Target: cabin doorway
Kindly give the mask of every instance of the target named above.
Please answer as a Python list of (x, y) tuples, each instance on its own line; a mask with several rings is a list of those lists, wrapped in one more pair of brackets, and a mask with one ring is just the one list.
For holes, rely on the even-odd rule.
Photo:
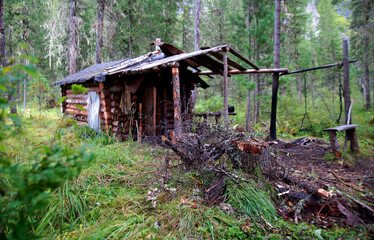
[(142, 115), (143, 119), (142, 123), (143, 123), (144, 134), (150, 136), (155, 136), (156, 134), (156, 129), (157, 103), (157, 88), (154, 86), (147, 86), (145, 89), (143, 98), (142, 99)]

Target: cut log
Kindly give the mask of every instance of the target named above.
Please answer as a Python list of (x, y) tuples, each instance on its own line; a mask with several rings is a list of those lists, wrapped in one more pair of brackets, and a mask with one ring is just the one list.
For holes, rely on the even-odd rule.
[(262, 151), (262, 149), (267, 148), (269, 147), (268, 143), (264, 142), (260, 143), (261, 142), (257, 142), (251, 141), (252, 142), (244, 141), (234, 141), (233, 144), (235, 144), (239, 150), (243, 151), (244, 152), (261, 155)]

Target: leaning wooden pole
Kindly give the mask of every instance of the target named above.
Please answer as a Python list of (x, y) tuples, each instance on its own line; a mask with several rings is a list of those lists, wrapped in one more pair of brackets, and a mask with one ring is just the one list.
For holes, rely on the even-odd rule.
[[(279, 73), (275, 72), (273, 73), (272, 92), (272, 99), (271, 112), (270, 133), (270, 138), (271, 140), (275, 140), (277, 139), (276, 130), (276, 123), (277, 101), (277, 97), (279, 85)], [(280, 64), (280, 0), (275, 0), (275, 30), (274, 39), (275, 37), (274, 46), (274, 68), (279, 68)]]
[[(349, 108), (351, 104), (350, 92), (349, 75), (349, 65), (348, 46), (348, 42), (347, 40), (343, 40), (342, 44), (343, 52), (343, 71), (344, 75), (343, 90), (344, 103), (345, 115), (345, 121), (347, 124), (351, 124), (351, 119), (349, 115)], [(349, 121), (348, 123), (348, 119), (350, 119)]]
[(224, 75), (223, 73), (223, 88), (224, 106), (223, 113), (225, 124), (229, 123), (228, 122), (228, 79), (227, 81), (228, 75), (228, 71), (227, 56), (227, 52), (228, 50), (226, 46), (226, 50), (223, 53)]
[(182, 135), (182, 131), (181, 110), (181, 105), (180, 90), (179, 69), (179, 63), (176, 62), (172, 64), (172, 71), (173, 91), (174, 111), (174, 125), (175, 135), (176, 139), (181, 139)]

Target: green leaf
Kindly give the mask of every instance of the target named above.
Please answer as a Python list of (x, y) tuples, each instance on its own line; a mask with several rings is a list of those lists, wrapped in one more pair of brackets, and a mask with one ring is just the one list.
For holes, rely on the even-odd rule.
[(80, 84), (73, 84), (72, 87), (73, 93), (76, 94), (82, 93), (83, 94), (87, 93), (87, 89), (85, 88)]
[(76, 107), (82, 111), (86, 112), (86, 109), (82, 108), (84, 107), (80, 105), (76, 105)]
[(64, 97), (60, 97), (57, 102), (57, 104), (62, 104), (60, 103), (64, 102), (67, 97), (65, 95)]

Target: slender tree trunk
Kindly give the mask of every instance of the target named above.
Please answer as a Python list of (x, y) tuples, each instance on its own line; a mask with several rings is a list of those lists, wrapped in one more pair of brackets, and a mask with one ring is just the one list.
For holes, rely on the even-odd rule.
[(76, 9), (77, 1), (75, 0), (71, 0), (70, 17), (70, 28), (69, 47), (69, 59), (70, 71), (70, 75), (75, 74), (77, 71), (77, 45), (76, 41), (77, 27), (77, 20)]
[[(249, 89), (247, 89), (247, 100), (246, 125), (246, 130), (247, 132), (251, 131), (251, 121), (252, 117), (251, 108), (251, 90)], [(251, 26), (251, 4), (249, 0), (247, 8), (247, 32), (248, 34), (247, 43), (249, 47), (251, 44), (250, 28)], [(251, 81), (251, 78), (249, 74), (247, 77), (248, 82)], [(251, 54), (249, 54), (249, 60), (251, 60)]]
[[(251, 121), (252, 117), (251, 110), (251, 90), (247, 89), (247, 104), (246, 121), (246, 131), (249, 132), (252, 130), (251, 127)], [(248, 76), (248, 81), (250, 81), (250, 77), (248, 74), (247, 78)]]
[(196, 51), (200, 49), (200, 25), (201, 7), (201, 0), (196, 0), (195, 7), (196, 7), (195, 14), (195, 26), (194, 30), (195, 36), (195, 51)]
[(24, 78), (23, 89), (24, 87), (23, 92), (23, 109), (25, 112), (26, 108), (26, 103), (27, 99), (26, 101), (27, 93), (27, 79), (26, 77)]
[(104, 0), (98, 0), (97, 20), (97, 26), (96, 45), (96, 64), (98, 64), (102, 62), (102, 56), (103, 38), (103, 25), (104, 17), (105, 5)]
[[(200, 25), (201, 7), (201, 0), (196, 0), (195, 5), (195, 25), (194, 29), (195, 39), (195, 45), (194, 47), (195, 51), (200, 50)], [(195, 88), (192, 92), (191, 105), (193, 111), (196, 101), (198, 91), (196, 86)]]
[[(0, 35), (1, 33), (0, 42), (0, 49), (1, 63), (2, 67), (3, 67), (7, 66), (7, 59), (6, 40), (5, 36), (4, 17), (4, 5), (3, 0), (0, 0)], [(10, 113), (17, 113), (17, 110), (13, 96), (9, 91), (8, 96), (8, 102), (10, 102)], [(12, 88), (12, 82), (10, 79), (9, 83)]]
[(130, 3), (129, 18), (129, 57), (132, 58), (133, 58), (133, 40), (132, 31), (133, 17), (132, 10), (133, 4), (133, 0), (130, 0), (129, 5)]
[(0, 47), (1, 63), (2, 67), (5, 67), (7, 64), (7, 59), (6, 40), (5, 36), (4, 19), (4, 5), (3, 0), (0, 0), (0, 32), (1, 36), (0, 41)]
[[(279, 84), (279, 73), (274, 73), (273, 75), (272, 90), (272, 101), (271, 112), (270, 133), (270, 138), (271, 140), (275, 140), (277, 139), (276, 130), (276, 119), (277, 103), (277, 99)], [(275, 23), (274, 44), (274, 68), (279, 68), (280, 66), (280, 0), (275, 0)]]
[[(342, 44), (343, 50), (343, 70), (344, 74), (343, 91), (344, 102), (345, 116), (345, 123), (350, 124), (352, 120), (349, 116), (348, 114), (349, 112), (349, 108), (351, 103), (350, 94), (349, 72), (349, 65), (348, 46), (348, 42), (347, 40), (343, 40)], [(348, 119), (349, 117), (350, 121), (348, 123)]]
[(260, 74), (256, 74), (256, 91), (255, 89), (256, 99), (254, 108), (254, 124), (257, 124), (259, 121), (259, 113), (260, 105), (259, 96), (261, 92), (260, 85), (261, 87), (261, 76)]
[(369, 61), (368, 54), (369, 48), (368, 37), (366, 37), (365, 40), (365, 51), (366, 49), (364, 56), (365, 80), (365, 94), (366, 106), (366, 110), (369, 110), (370, 108), (371, 103), (370, 96), (370, 82)]
[[(299, 103), (302, 103), (302, 94), (301, 79), (300, 74), (296, 74), (297, 82), (297, 90)], [(298, 69), (300, 69), (300, 66), (298, 61), (296, 61), (297, 70)]]

